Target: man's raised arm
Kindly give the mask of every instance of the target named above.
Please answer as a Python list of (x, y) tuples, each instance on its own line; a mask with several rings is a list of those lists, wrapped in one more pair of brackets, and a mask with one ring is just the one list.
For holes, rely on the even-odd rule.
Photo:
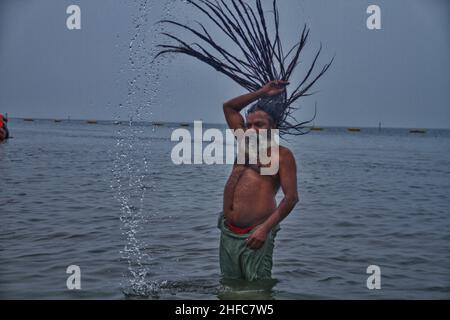
[(240, 113), (241, 110), (251, 103), (264, 96), (268, 95), (272, 96), (281, 93), (285, 88), (288, 83), (287, 81), (275, 80), (271, 81), (256, 91), (241, 95), (228, 101), (223, 104), (223, 109), (224, 113), (228, 126), (232, 129), (237, 129), (239, 128), (244, 129), (245, 125), (244, 119)]

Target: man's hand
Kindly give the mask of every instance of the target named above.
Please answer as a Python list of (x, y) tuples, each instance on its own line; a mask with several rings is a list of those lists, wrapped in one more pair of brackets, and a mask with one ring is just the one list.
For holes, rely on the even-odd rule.
[(265, 95), (269, 96), (273, 96), (277, 95), (281, 93), (285, 90), (287, 85), (289, 85), (289, 81), (279, 80), (274, 80), (269, 82), (261, 88), (261, 90)]
[(260, 249), (264, 244), (266, 240), (268, 232), (261, 226), (258, 226), (254, 232), (246, 239), (247, 244), (246, 244), (248, 248), (255, 250)]

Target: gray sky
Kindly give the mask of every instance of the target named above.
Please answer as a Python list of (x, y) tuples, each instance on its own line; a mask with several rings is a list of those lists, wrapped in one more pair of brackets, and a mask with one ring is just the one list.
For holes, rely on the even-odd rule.
[[(163, 121), (192, 121), (198, 119), (219, 123), (223, 122), (221, 107), (223, 102), (246, 91), (209, 67), (186, 56), (177, 56), (156, 69), (148, 66), (152, 41), (156, 39), (153, 22), (163, 16), (165, 1), (149, 0), (148, 21), (141, 24), (139, 40), (146, 36), (146, 44), (140, 48), (134, 43), (131, 53), (142, 69), (135, 71), (131, 70), (128, 46), (135, 31), (133, 19), (142, 0), (0, 0), (0, 112), (8, 112), (11, 117), (61, 118), (104, 119), (126, 118), (136, 105), (147, 99), (151, 92), (160, 87), (155, 105), (144, 112), (145, 119)], [(302, 107), (299, 118), (312, 116), (314, 101), (319, 105), (315, 125), (376, 126), (380, 120), (384, 126), (397, 127), (450, 128), (450, 52), (449, 23), (450, 1), (444, 0), (339, 0), (279, 0), (283, 39), (289, 44), (298, 38), (300, 29), (305, 21), (312, 31), (302, 61), (310, 62), (321, 41), (324, 51), (319, 65), (325, 64), (335, 53), (335, 61), (329, 72), (314, 86), (318, 93), (299, 102)], [(195, 20), (205, 21), (203, 16), (188, 8), (181, 1), (171, 0), (169, 15), (183, 22)], [(74, 3), (81, 7), (82, 30), (70, 31), (66, 28), (66, 7)], [(366, 25), (366, 9), (371, 3), (381, 6), (382, 30), (367, 30)], [(127, 100), (127, 81), (137, 75), (141, 77), (134, 89), (138, 91), (133, 100)], [(301, 64), (296, 73), (300, 76), (306, 71)], [(121, 109), (119, 103), (126, 103)]]

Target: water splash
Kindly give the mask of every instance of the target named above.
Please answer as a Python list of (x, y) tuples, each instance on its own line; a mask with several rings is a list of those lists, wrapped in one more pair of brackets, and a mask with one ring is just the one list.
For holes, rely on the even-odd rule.
[[(144, 224), (149, 222), (152, 216), (159, 215), (149, 208), (144, 208), (146, 193), (155, 187), (151, 180), (149, 186), (143, 182), (150, 175), (152, 151), (149, 138), (144, 143), (142, 138), (148, 130), (148, 126), (141, 124), (152, 120), (152, 109), (160, 99), (162, 68), (168, 63), (167, 59), (159, 59), (152, 61), (157, 52), (156, 44), (161, 43), (160, 34), (164, 25), (150, 21), (150, 14), (157, 6), (161, 6), (161, 1), (143, 0), (126, 1), (133, 13), (130, 37), (126, 42), (117, 36), (118, 42), (123, 44), (115, 46), (118, 51), (127, 50), (127, 66), (120, 69), (116, 84), (120, 87), (122, 79), (127, 79), (127, 93), (125, 101), (119, 103), (115, 115), (115, 122), (119, 124), (117, 131), (118, 136), (113, 154), (112, 174), (114, 179), (111, 184), (116, 199), (120, 205), (121, 216), (120, 217), (122, 233), (126, 241), (124, 248), (121, 252), (122, 259), (128, 263), (128, 273), (124, 278), (125, 282), (122, 286), (127, 295), (149, 296), (157, 293), (161, 284), (150, 280), (151, 255), (145, 248), (149, 247), (141, 235)], [(166, 0), (163, 4), (163, 15), (157, 19), (166, 19), (170, 17), (178, 2), (185, 2), (181, 0)], [(126, 121), (122, 123), (119, 114), (125, 113), (127, 117)]]

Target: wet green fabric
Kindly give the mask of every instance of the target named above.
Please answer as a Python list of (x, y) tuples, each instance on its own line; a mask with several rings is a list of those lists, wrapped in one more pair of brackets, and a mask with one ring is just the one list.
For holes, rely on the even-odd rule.
[(218, 227), (221, 231), (220, 246), (220, 268), (223, 277), (233, 279), (244, 279), (250, 281), (262, 279), (271, 279), (273, 249), (275, 237), (280, 228), (278, 225), (269, 232), (266, 240), (263, 246), (259, 250), (254, 250), (247, 247), (245, 239), (249, 237), (253, 230), (245, 234), (236, 234), (232, 232), (225, 226), (223, 213), (220, 213), (218, 219)]

